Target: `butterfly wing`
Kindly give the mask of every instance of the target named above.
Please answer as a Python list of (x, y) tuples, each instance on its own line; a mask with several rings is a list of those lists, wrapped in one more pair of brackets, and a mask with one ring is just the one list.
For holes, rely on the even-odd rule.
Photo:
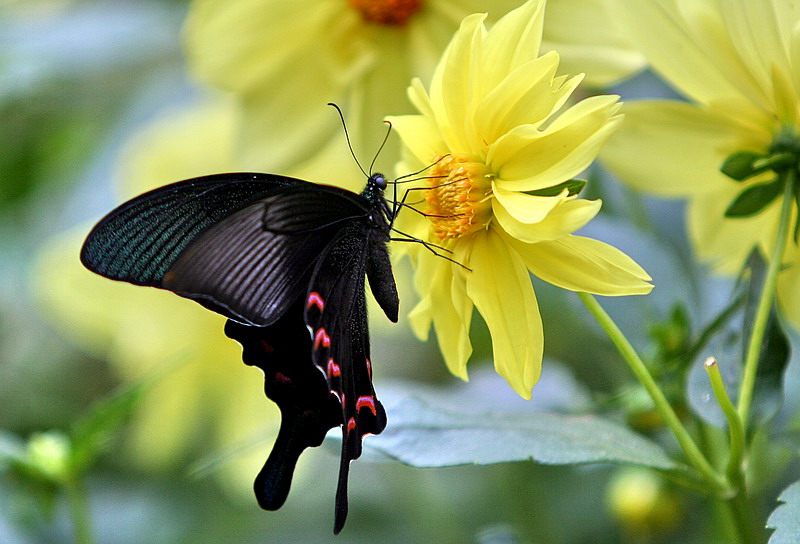
[(350, 462), (361, 455), (361, 439), (367, 434), (379, 434), (386, 427), (386, 414), (373, 389), (365, 292), (365, 276), (372, 238), (377, 234), (364, 225), (355, 222), (340, 232), (338, 237), (332, 242), (314, 270), (305, 303), (305, 320), (312, 337), (311, 353), (314, 364), (326, 373), (331, 392), (335, 394), (340, 404), (343, 438), (339, 480), (336, 498), (336, 516), (334, 532), (338, 533), (343, 526), (347, 515), (347, 484)]
[(125, 203), (111, 212), (97, 224), (86, 239), (81, 252), (81, 260), (87, 268), (106, 277), (141, 285), (160, 287), (163, 276), (184, 249), (202, 232), (259, 196), (277, 189), (303, 183), (296, 179), (266, 174), (248, 173), (233, 173), (208, 176), (186, 180), (155, 189)]
[(362, 198), (345, 190), (308, 183), (280, 189), (245, 206), (202, 233), (178, 258), (165, 274), (163, 282), (164, 287), (242, 322), (257, 325), (269, 325), (282, 315), (291, 303), (305, 294), (314, 265), (339, 231), (351, 220), (369, 215), (369, 209)]
[(281, 423), (279, 432), (270, 455), (255, 481), (254, 488), (259, 505), (266, 510), (276, 510), (282, 506), (288, 495), (294, 470), (299, 456), (306, 448), (320, 445), (329, 429), (342, 424), (341, 407), (336, 397), (331, 393), (324, 375), (310, 361), (312, 341), (303, 323), (304, 304), (301, 297), (277, 322), (270, 326), (262, 327), (246, 325), (230, 320), (226, 323), (225, 330), (226, 335), (238, 341), (243, 347), (243, 359), (246, 364), (258, 367), (265, 373), (265, 394), (278, 405), (281, 412)]
[(369, 214), (369, 208), (361, 196), (342, 189), (266, 174), (222, 174), (175, 183), (152, 191), (124, 204), (105, 217), (88, 236), (80, 256), (87, 268), (112, 279), (167, 289), (194, 300), (213, 310), (245, 323), (265, 325), (276, 321), (295, 299), (303, 296), (315, 261), (348, 219)]

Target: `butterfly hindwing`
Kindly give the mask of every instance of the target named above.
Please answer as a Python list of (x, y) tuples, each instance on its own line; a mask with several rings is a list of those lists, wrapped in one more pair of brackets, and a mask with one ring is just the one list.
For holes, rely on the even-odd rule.
[(365, 226), (354, 223), (342, 231), (330, 245), (314, 271), (306, 300), (305, 321), (311, 334), (313, 363), (326, 374), (331, 391), (338, 397), (342, 414), (343, 432), (340, 472), (336, 500), (336, 518), (334, 531), (338, 533), (343, 526), (347, 513), (347, 482), (350, 462), (361, 455), (361, 439), (367, 434), (379, 434), (386, 427), (386, 414), (373, 389), (365, 293), (365, 276), (372, 238), (380, 233)]
[(264, 327), (246, 325), (230, 320), (226, 323), (225, 330), (226, 335), (238, 341), (243, 347), (243, 359), (246, 364), (260, 368), (264, 373), (266, 395), (277, 404), (281, 412), (281, 422), (280, 429), (272, 450), (264, 466), (255, 480), (254, 489), (260, 507), (269, 510), (275, 510), (281, 507), (288, 495), (294, 470), (299, 456), (306, 448), (320, 445), (329, 429), (340, 425), (342, 421), (341, 408), (337, 398), (331, 393), (324, 375), (311, 362), (311, 339), (303, 323), (303, 299), (299, 298), (275, 324)]

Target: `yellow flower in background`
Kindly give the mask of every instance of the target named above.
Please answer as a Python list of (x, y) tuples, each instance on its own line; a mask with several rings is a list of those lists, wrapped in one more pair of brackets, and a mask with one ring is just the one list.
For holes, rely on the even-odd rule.
[[(264, 436), (264, 444), (245, 453), (238, 453), (218, 469), (221, 481), (249, 494), (253, 475), (260, 468), (273, 426), (277, 428), (277, 410), (263, 398), (263, 382), (261, 373), (241, 363), (241, 348), (223, 334), (225, 318), (170, 293), (107, 280), (86, 270), (77, 258), (90, 225), (84, 225), (49, 241), (43, 249), (36, 275), (36, 288), (46, 315), (67, 338), (112, 364), (124, 382), (138, 382), (156, 373), (160, 377), (144, 397), (133, 417), (131, 455), (136, 462), (156, 468), (185, 458), (193, 446), (200, 444), (203, 451), (228, 450), (245, 443), (253, 443), (255, 437)], [(234, 108), (224, 103), (216, 103), (165, 116), (136, 135), (121, 162), (121, 201), (170, 181), (231, 169), (232, 146), (234, 130)]]
[[(775, 175), (768, 171), (739, 182), (721, 173), (720, 168), (734, 154), (750, 151), (754, 156), (774, 153), (784, 147), (800, 149), (800, 49), (800, 4), (787, 0), (611, 0), (609, 4), (616, 19), (628, 30), (630, 40), (645, 54), (653, 69), (693, 102), (650, 100), (626, 104), (626, 123), (602, 153), (604, 162), (625, 181), (635, 187), (660, 196), (688, 198), (688, 230), (699, 257), (711, 263), (719, 273), (737, 274), (755, 246), (769, 256), (776, 234), (781, 197), (747, 217), (726, 217), (726, 211), (743, 191), (771, 180)], [(778, 298), (783, 312), (795, 323), (800, 323), (800, 251), (791, 243), (783, 256), (784, 268), (779, 275)]]
[[(242, 108), (242, 127), (236, 146), (243, 160), (251, 169), (281, 173), (360, 190), (364, 180), (352, 161), (334, 114), (325, 104), (336, 101), (345, 111), (355, 150), (368, 161), (384, 134), (380, 120), (388, 113), (410, 113), (403, 91), (411, 77), (419, 77), (426, 81), (463, 16), (488, 10), (495, 19), (521, 4), (520, 0), (231, 0), (195, 0), (191, 6), (185, 32), (189, 64), (195, 74), (204, 82), (233, 94)], [(642, 68), (643, 58), (629, 47), (606, 14), (604, 0), (553, 0), (553, 11), (545, 31), (548, 47), (565, 47), (571, 67), (590, 73), (594, 84), (604, 84)], [(392, 164), (397, 158), (390, 142), (381, 159)]]
[(398, 230), (441, 247), (437, 251), (456, 262), (436, 256), (419, 244), (404, 244), (416, 265), (415, 285), (422, 298), (410, 317), (416, 333), (424, 338), (433, 324), (448, 368), (457, 376), (467, 379), (466, 364), (471, 352), (469, 328), (474, 307), (484, 318), (492, 337), (495, 367), (521, 396), (528, 398), (539, 375), (543, 352), (542, 324), (529, 273), (562, 288), (605, 295), (646, 294), (652, 289), (647, 273), (620, 251), (599, 241), (571, 235), (597, 214), (602, 203), (576, 198), (570, 180), (590, 165), (603, 144), (622, 121), (616, 96), (595, 96), (561, 111), (582, 77), (555, 76), (560, 57), (554, 51), (539, 56), (545, 2), (532, 0), (502, 18), (487, 33), (482, 13), (465, 18), (435, 71), (428, 94), (419, 80), (414, 80), (408, 94), (421, 114), (391, 117), (407, 151), (398, 172), (414, 172), (429, 166), (407, 199), (428, 217), (404, 209), (397, 223)]

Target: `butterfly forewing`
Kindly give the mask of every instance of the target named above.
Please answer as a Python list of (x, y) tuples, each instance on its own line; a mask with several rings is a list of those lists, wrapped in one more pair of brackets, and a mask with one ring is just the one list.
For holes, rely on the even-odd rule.
[(368, 211), (354, 195), (343, 190), (303, 184), (277, 191), (248, 205), (211, 227), (183, 252), (164, 277), (164, 286), (181, 295), (198, 301), (224, 314), (249, 324), (264, 325), (272, 323), (283, 314), (291, 303), (305, 293), (314, 263), (348, 220), (366, 215)]
[(88, 236), (81, 253), (81, 260), (87, 268), (112, 279), (127, 281), (135, 284), (160, 287), (163, 276), (185, 248), (202, 232), (259, 196), (279, 188), (306, 183), (296, 179), (275, 175), (251, 173), (235, 173), (214, 175), (182, 181), (153, 190), (123, 204), (103, 218)]

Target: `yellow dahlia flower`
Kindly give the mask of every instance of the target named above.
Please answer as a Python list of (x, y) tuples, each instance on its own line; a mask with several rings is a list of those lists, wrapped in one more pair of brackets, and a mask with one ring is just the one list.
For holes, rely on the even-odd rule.
[[(409, 113), (403, 90), (415, 75), (426, 81), (462, 18), (471, 13), (489, 10), (495, 19), (521, 4), (520, 0), (196, 0), (192, 3), (185, 30), (188, 58), (193, 72), (203, 81), (233, 94), (244, 109), (238, 147), (243, 159), (253, 168), (336, 184), (360, 191), (363, 179), (351, 159), (335, 117), (326, 102), (336, 102), (345, 110), (353, 144), (359, 155), (371, 154), (384, 135), (379, 120), (389, 113)], [(548, 48), (565, 46), (570, 65), (591, 74), (593, 83), (602, 84), (627, 75), (643, 66), (643, 58), (629, 47), (606, 14), (604, 0), (553, 0), (552, 16), (546, 31)], [(390, 144), (381, 158), (392, 164), (397, 157)]]
[[(737, 274), (754, 246), (769, 255), (773, 246), (782, 199), (777, 191), (770, 204), (732, 218), (729, 208), (744, 190), (762, 185), (776, 176), (769, 168), (739, 181), (719, 171), (729, 158), (762, 157), (787, 149), (797, 163), (800, 128), (800, 7), (795, 1), (777, 0), (611, 0), (612, 12), (628, 31), (631, 41), (643, 52), (656, 71), (693, 102), (650, 100), (626, 104), (626, 123), (604, 151), (603, 159), (623, 180), (640, 189), (662, 196), (688, 198), (688, 231), (698, 254), (722, 273)], [(783, 256), (784, 268), (779, 275), (778, 298), (783, 311), (794, 323), (800, 323), (800, 251), (791, 243)]]
[(545, 1), (531, 0), (485, 31), (483, 13), (465, 18), (436, 69), (428, 94), (419, 80), (414, 80), (408, 93), (420, 114), (390, 118), (406, 147), (405, 159), (397, 170), (407, 173), (429, 167), (406, 200), (428, 216), (404, 208), (397, 224), (399, 230), (434, 245), (428, 247), (452, 260), (436, 256), (419, 244), (404, 244), (416, 266), (415, 285), (422, 298), (410, 317), (416, 333), (425, 338), (432, 323), (447, 365), (453, 374), (466, 379), (466, 363), (472, 351), (468, 333), (474, 306), (484, 318), (492, 337), (495, 367), (521, 396), (529, 398), (540, 371), (543, 349), (542, 324), (529, 273), (562, 288), (604, 295), (648, 294), (650, 277), (629, 257), (605, 243), (571, 234), (597, 214), (602, 203), (577, 198), (571, 179), (587, 167), (622, 120), (616, 96), (596, 96), (559, 112), (582, 77), (555, 76), (560, 57), (553, 51), (539, 57)]
[[(41, 252), (35, 280), (45, 314), (64, 335), (94, 355), (110, 362), (124, 382), (138, 382), (156, 373), (160, 377), (144, 397), (134, 414), (129, 452), (135, 461), (145, 466), (162, 467), (185, 457), (201, 436), (205, 449), (230, 449), (270, 431), (278, 412), (263, 401), (263, 382), (259, 373), (241, 363), (241, 348), (221, 333), (226, 319), (167, 292), (110, 281), (84, 269), (78, 258), (80, 247), (91, 225), (82, 225), (72, 231), (49, 240)], [(231, 169), (234, 109), (224, 103), (216, 103), (169, 115), (141, 131), (130, 143), (121, 164), (121, 201), (168, 181)], [(221, 480), (239, 490), (250, 492), (253, 474), (263, 462), (263, 450), (237, 455), (219, 469)]]

